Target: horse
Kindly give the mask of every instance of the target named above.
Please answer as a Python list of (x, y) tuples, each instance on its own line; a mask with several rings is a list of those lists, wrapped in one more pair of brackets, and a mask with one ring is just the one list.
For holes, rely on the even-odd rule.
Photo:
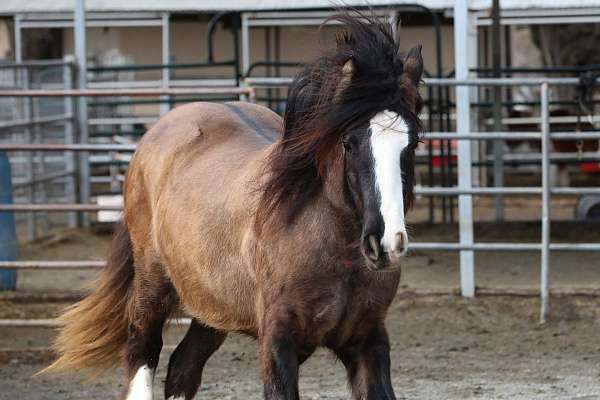
[(203, 366), (231, 332), (242, 333), (257, 339), (265, 399), (298, 399), (298, 367), (319, 347), (329, 348), (345, 366), (353, 399), (395, 399), (390, 370), (390, 343), (384, 320), (400, 281), (400, 263), (408, 247), (405, 216), (414, 199), (414, 153), (422, 127), (418, 116), (422, 106), (419, 90), (423, 66), (420, 46), (401, 53), (392, 26), (369, 15), (342, 13), (333, 18), (344, 27), (336, 37), (336, 46), (305, 66), (291, 85), (283, 119), (265, 107), (245, 102), (213, 103), (201, 102), (178, 106), (164, 116), (142, 137), (129, 167), (124, 186), (124, 221), (116, 228), (109, 259), (90, 293), (61, 316), (61, 328), (54, 347), (59, 356), (47, 371), (106, 371), (122, 360), (127, 380), (124, 399), (151, 399), (153, 381), (161, 350), (163, 326), (172, 313), (181, 309), (191, 317), (189, 329), (170, 357), (164, 391), (167, 399), (192, 399), (200, 386)]

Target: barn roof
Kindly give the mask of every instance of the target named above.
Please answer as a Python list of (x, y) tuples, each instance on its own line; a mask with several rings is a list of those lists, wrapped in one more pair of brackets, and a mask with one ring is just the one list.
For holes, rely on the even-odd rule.
[[(194, 12), (205, 12), (229, 10), (240, 11), (283, 10), (293, 10), (323, 8), (330, 8), (335, 2), (328, 0), (188, 0), (86, 0), (86, 9), (91, 12), (145, 11)], [(0, 5), (0, 14), (9, 15), (21, 13), (54, 12), (68, 12), (74, 9), (74, 0), (37, 0), (33, 1), (13, 0), (1, 0)], [(556, 9), (600, 7), (600, 0), (504, 0), (500, 3), (502, 8), (507, 10), (534, 9)], [(344, 0), (344, 4), (354, 6), (398, 6), (404, 4), (418, 4), (436, 10), (445, 10), (453, 8), (454, 1), (449, 0)], [(470, 9), (479, 10), (489, 9), (491, 5), (491, 0), (470, 0)]]

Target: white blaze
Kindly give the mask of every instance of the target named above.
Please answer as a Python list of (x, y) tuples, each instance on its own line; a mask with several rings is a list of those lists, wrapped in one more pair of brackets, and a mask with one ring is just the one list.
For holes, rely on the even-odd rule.
[(377, 114), (370, 120), (371, 136), (370, 141), (374, 159), (374, 169), (377, 188), (380, 194), (381, 202), (380, 210), (385, 226), (381, 244), (385, 251), (390, 252), (396, 249), (397, 234), (401, 234), (405, 241), (404, 245), (406, 249), (407, 241), (404, 214), (402, 174), (400, 163), (402, 151), (409, 145), (409, 129), (403, 118), (394, 112), (386, 110)]
[(129, 385), (129, 388), (126, 400), (152, 400), (152, 387), (153, 383), (154, 371), (145, 365), (140, 367), (131, 381)]

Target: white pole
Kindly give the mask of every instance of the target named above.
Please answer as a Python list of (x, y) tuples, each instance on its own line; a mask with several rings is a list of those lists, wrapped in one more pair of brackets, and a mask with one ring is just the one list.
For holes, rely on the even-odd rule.
[[(75, 52), (77, 63), (77, 85), (78, 89), (86, 89), (87, 85), (87, 58), (85, 0), (75, 0), (74, 27)], [(81, 203), (88, 204), (90, 201), (90, 171), (87, 152), (81, 152), (79, 156), (79, 199)], [(78, 107), (77, 112), (79, 136), (79, 143), (84, 144), (88, 142), (88, 127), (87, 123), (88, 119), (87, 98), (82, 96), (78, 98)], [(87, 214), (81, 214), (83, 227), (88, 225), (88, 218)]]
[(542, 220), (541, 255), (540, 290), (541, 303), (540, 316), (540, 323), (545, 323), (549, 313), (549, 277), (550, 255), (550, 196), (551, 192), (550, 173), (550, 157), (551, 149), (549, 111), (549, 98), (550, 96), (548, 83), (542, 83), (541, 88), (542, 146)]
[[(169, 13), (162, 13), (162, 61), (163, 65), (169, 64), (171, 60), (170, 55), (170, 17)], [(162, 88), (168, 88), (170, 85), (170, 68), (162, 68)], [(170, 108), (170, 104), (167, 102), (161, 102), (160, 109), (160, 114), (163, 115), (167, 113)], [(171, 98), (168, 96), (162, 96), (161, 100), (168, 100)]]
[(250, 41), (249, 37), (248, 14), (246, 13), (242, 13), (241, 27), (242, 41), (242, 74), (244, 78), (246, 78), (250, 65)]
[[(454, 28), (455, 62), (456, 79), (467, 79), (469, 74), (469, 55), (468, 51), (469, 35), (469, 23), (468, 0), (456, 0), (454, 8)], [(460, 244), (470, 246), (473, 242), (473, 208), (471, 195), (459, 195), (459, 222)], [(468, 86), (456, 86), (456, 126), (458, 134), (470, 134), (470, 90)], [(463, 189), (470, 189), (472, 185), (471, 141), (465, 140), (458, 142), (458, 188)], [(460, 251), (460, 268), (461, 290), (462, 295), (466, 297), (473, 297), (475, 293), (474, 268), (474, 251)]]
[(14, 20), (14, 47), (15, 45), (14, 51), (15, 63), (22, 63), (22, 38), (21, 15), (15, 15)]

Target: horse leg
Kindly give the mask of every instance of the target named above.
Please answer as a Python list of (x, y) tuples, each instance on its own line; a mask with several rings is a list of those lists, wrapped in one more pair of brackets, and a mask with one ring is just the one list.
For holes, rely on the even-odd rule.
[(165, 386), (165, 398), (175, 400), (192, 399), (195, 395), (201, 383), (202, 373), (205, 364), (210, 357), (222, 344), (226, 337), (226, 333), (217, 331), (200, 323), (193, 319), (188, 331), (171, 356), (169, 362), (168, 371)]
[(151, 400), (154, 375), (157, 366), (162, 345), (162, 328), (175, 302), (175, 296), (171, 284), (164, 275), (160, 265), (154, 264), (135, 269), (132, 303), (129, 308), (129, 314), (128, 336), (125, 357), (126, 368), (129, 385), (125, 396), (125, 400)]
[(348, 377), (352, 392), (353, 399), (359, 400), (394, 400), (396, 399), (391, 382), (390, 363), (390, 349), (388, 336), (384, 326), (382, 325), (371, 330), (367, 336), (359, 341), (350, 344), (335, 350), (336, 354), (345, 366), (347, 371)]
[(296, 324), (294, 311), (284, 310), (278, 313), (269, 313), (263, 318), (264, 324), (259, 340), (260, 356), (264, 387), (265, 400), (299, 400), (298, 383), (298, 376), (299, 366), (314, 350), (314, 346), (309, 346), (303, 341), (301, 328)]

